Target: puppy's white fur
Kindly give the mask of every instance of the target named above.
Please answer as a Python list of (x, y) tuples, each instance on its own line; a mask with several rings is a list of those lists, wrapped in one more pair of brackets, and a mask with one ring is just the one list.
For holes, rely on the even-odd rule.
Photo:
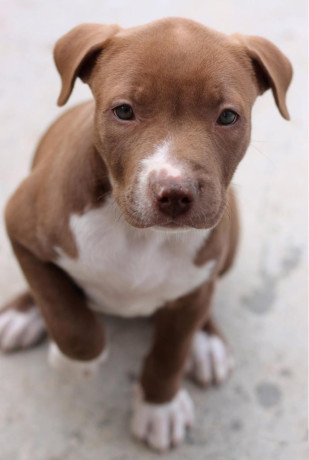
[(130, 226), (123, 218), (112, 197), (110, 197), (101, 208), (93, 209), (82, 215), (72, 215), (70, 219), (70, 227), (78, 248), (78, 259), (69, 258), (63, 251), (58, 249), (59, 257), (56, 263), (64, 269), (81, 287), (88, 297), (90, 307), (97, 311), (123, 316), (140, 316), (149, 315), (169, 301), (176, 299), (200, 286), (203, 282), (210, 278), (217, 262), (213, 259), (200, 268), (194, 264), (194, 258), (198, 250), (204, 243), (211, 230), (201, 230), (191, 229), (181, 234), (162, 232), (155, 232), (151, 229), (137, 229)]
[(26, 348), (37, 342), (45, 334), (45, 326), (39, 310), (35, 305), (32, 308), (24, 312), (20, 312), (13, 309), (2, 312), (0, 316), (0, 350), (7, 352), (19, 348)]
[(179, 177), (183, 174), (184, 170), (183, 166), (178, 162), (172, 158), (171, 151), (172, 145), (170, 140), (166, 139), (160, 145), (156, 146), (153, 154), (146, 158), (141, 161), (141, 170), (139, 178), (139, 183), (144, 185), (148, 183), (149, 177), (153, 172), (165, 171), (169, 177)]
[(180, 390), (170, 402), (163, 404), (153, 404), (147, 403), (144, 399), (141, 387), (137, 385), (133, 405), (133, 415), (131, 423), (131, 430), (133, 434), (137, 439), (146, 441), (153, 449), (162, 452), (166, 451), (169, 447), (177, 445), (184, 440), (186, 428), (192, 426), (194, 418), (194, 410), (192, 401), (186, 390)]
[(185, 173), (185, 167), (171, 155), (172, 145), (172, 141), (169, 139), (165, 139), (161, 143), (154, 147), (154, 151), (148, 156), (141, 161), (138, 175), (135, 195), (136, 195), (135, 201), (136, 203), (137, 211), (142, 216), (149, 211), (151, 213), (152, 203), (148, 196), (149, 181), (151, 176), (155, 175), (154, 178), (159, 177), (160, 173), (170, 177), (176, 177), (181, 178)]
[(210, 335), (203, 331), (198, 331), (194, 337), (190, 354), (186, 366), (186, 372), (191, 376), (199, 383), (203, 386), (209, 385), (214, 382), (220, 384), (228, 377), (234, 366), (233, 358), (231, 352), (220, 338), (215, 335)]
[(73, 380), (82, 380), (86, 379), (91, 378), (96, 375), (102, 363), (106, 360), (108, 355), (108, 351), (105, 348), (102, 352), (98, 357), (92, 360), (86, 361), (80, 361), (71, 359), (67, 356), (63, 354), (55, 342), (51, 342), (49, 345), (48, 356), (48, 361), (52, 368), (56, 370), (63, 378)]

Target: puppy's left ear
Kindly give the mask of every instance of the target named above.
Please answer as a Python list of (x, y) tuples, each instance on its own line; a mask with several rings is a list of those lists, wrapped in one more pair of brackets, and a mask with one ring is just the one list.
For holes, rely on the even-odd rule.
[(290, 62), (284, 54), (271, 42), (261, 37), (255, 36), (248, 36), (240, 34), (233, 34), (232, 37), (244, 47), (247, 54), (250, 58), (252, 62), (255, 75), (257, 79), (259, 94), (263, 94), (267, 89), (271, 88), (275, 99), (276, 104), (281, 114), (285, 119), (289, 120), (290, 118), (285, 100), (287, 91), (292, 78), (292, 67)]
[(117, 25), (107, 25), (86, 23), (75, 27), (57, 41), (54, 50), (54, 60), (62, 81), (62, 88), (57, 102), (59, 106), (65, 105), (72, 91), (76, 78), (80, 77), (84, 82), (88, 82), (90, 74), (95, 64), (98, 53), (104, 49), (108, 40), (118, 33), (122, 29)]

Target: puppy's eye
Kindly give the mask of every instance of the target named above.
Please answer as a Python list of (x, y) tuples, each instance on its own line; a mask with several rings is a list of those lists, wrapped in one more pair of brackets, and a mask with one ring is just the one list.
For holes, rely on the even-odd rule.
[(220, 115), (217, 121), (218, 124), (226, 126), (227, 125), (231, 125), (235, 123), (238, 117), (238, 116), (234, 111), (230, 110), (224, 110)]
[(127, 104), (123, 104), (113, 109), (114, 114), (120, 119), (123, 120), (128, 121), (134, 119), (134, 114), (133, 110), (131, 106)]

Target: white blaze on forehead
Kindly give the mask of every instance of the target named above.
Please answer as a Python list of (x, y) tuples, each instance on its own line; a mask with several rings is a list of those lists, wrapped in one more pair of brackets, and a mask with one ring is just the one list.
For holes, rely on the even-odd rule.
[(148, 180), (150, 175), (154, 172), (159, 173), (160, 171), (164, 172), (167, 176), (172, 177), (177, 177), (181, 176), (183, 171), (180, 165), (176, 161), (172, 159), (171, 152), (171, 141), (166, 140), (159, 146), (157, 146), (153, 154), (146, 158), (141, 161), (141, 171), (139, 179), (141, 184), (146, 184)]

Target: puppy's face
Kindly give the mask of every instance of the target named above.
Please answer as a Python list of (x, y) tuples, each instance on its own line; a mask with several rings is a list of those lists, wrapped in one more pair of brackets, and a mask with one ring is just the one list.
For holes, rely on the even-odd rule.
[(244, 49), (237, 40), (215, 32), (191, 21), (176, 19), (168, 19), (126, 31), (120, 31), (107, 41), (104, 50), (96, 59), (95, 65), (90, 63), (91, 71), (85, 79), (90, 85), (96, 102), (95, 121), (95, 140), (96, 146), (107, 166), (113, 189), (113, 194), (126, 220), (135, 227), (183, 228), (209, 228), (215, 225), (222, 215), (226, 202), (226, 192), (236, 167), (245, 153), (250, 139), (250, 113), (255, 98), (267, 83), (265, 75), (258, 80), (258, 73)]

